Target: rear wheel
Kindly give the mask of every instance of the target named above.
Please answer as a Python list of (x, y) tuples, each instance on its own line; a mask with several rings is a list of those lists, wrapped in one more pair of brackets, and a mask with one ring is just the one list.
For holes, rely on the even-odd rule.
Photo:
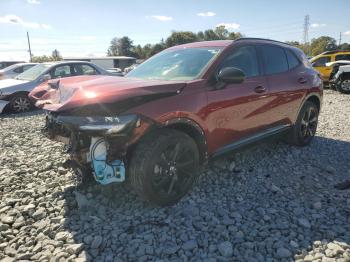
[(18, 94), (13, 97), (10, 102), (10, 106), (12, 110), (13, 111), (17, 113), (29, 111), (32, 107), (32, 104), (30, 100), (27, 95), (28, 94)]
[(312, 140), (315, 135), (317, 128), (319, 111), (317, 106), (313, 103), (307, 100), (303, 106), (300, 112), (297, 120), (289, 134), (287, 140), (290, 144), (298, 146), (305, 146), (309, 144)]
[(198, 176), (199, 170), (199, 154), (197, 146), (193, 139), (186, 134), (172, 129), (161, 129), (146, 137), (136, 148), (131, 159), (129, 170), (130, 181), (135, 191), (143, 198), (154, 204), (161, 206), (165, 206), (174, 204), (180, 200), (190, 189)]
[(347, 80), (343, 80), (338, 83), (337, 87), (338, 91), (342, 92), (340, 93), (350, 94), (350, 79), (345, 79)]

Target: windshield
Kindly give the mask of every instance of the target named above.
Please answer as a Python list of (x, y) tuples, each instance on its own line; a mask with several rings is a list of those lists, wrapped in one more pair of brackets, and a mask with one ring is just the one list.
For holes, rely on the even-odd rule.
[(128, 73), (126, 76), (143, 79), (160, 80), (192, 80), (198, 77), (213, 58), (218, 54), (221, 49), (216, 47), (209, 47), (205, 48), (188, 48), (171, 50), (167, 50), (162, 52), (146, 61)]
[(37, 78), (48, 69), (51, 65), (47, 64), (39, 64), (35, 66), (22, 73), (18, 75), (15, 79), (21, 80), (25, 80), (32, 81), (36, 79)]

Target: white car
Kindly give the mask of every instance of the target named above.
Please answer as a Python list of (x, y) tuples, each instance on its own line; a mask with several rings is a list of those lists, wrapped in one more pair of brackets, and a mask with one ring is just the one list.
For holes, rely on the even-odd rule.
[(330, 77), (330, 81), (331, 87), (332, 87), (339, 91), (343, 93), (350, 94), (350, 61), (346, 60), (340, 60), (334, 62), (326, 63), (326, 66), (328, 66), (332, 67), (332, 71)]
[(13, 65), (12, 65), (0, 70), (0, 80), (5, 79), (13, 78), (27, 70), (38, 64), (39, 63), (18, 63)]

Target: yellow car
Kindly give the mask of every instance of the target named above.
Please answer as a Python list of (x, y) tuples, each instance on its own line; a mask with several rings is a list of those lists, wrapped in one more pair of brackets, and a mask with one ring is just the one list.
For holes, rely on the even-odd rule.
[(323, 81), (328, 82), (329, 80), (330, 75), (332, 71), (332, 67), (330, 67), (326, 66), (326, 63), (341, 60), (350, 60), (350, 51), (334, 50), (336, 51), (328, 51), (314, 57), (310, 60), (311, 63), (314, 68), (319, 71), (322, 77)]

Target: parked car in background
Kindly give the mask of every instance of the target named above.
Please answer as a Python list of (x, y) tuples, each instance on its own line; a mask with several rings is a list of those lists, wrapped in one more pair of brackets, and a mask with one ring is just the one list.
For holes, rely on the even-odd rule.
[(327, 66), (326, 63), (332, 62), (340, 60), (350, 60), (350, 50), (336, 50), (332, 51), (328, 51), (321, 54), (313, 57), (310, 61), (313, 67), (320, 72), (321, 75), (324, 82), (328, 83), (330, 78), (330, 75), (332, 71), (332, 67)]
[(0, 80), (11, 78), (13, 78), (27, 70), (38, 64), (39, 63), (18, 63), (13, 65), (12, 65), (0, 70)]
[(341, 60), (333, 62), (332, 62), (325, 64), (333, 69), (330, 75), (330, 86), (334, 89), (346, 94), (350, 94), (350, 60)]
[(119, 68), (123, 70), (127, 67), (133, 64), (137, 61), (137, 59), (133, 57), (123, 56), (109, 56), (105, 57), (64, 57), (63, 60), (66, 61), (85, 61), (93, 63), (105, 69), (112, 68)]
[(323, 91), (321, 77), (311, 66), (301, 50), (281, 42), (263, 39), (241, 38), (237, 40), (198, 42), (172, 47), (161, 52), (143, 63), (122, 78), (106, 76), (85, 76), (63, 79), (47, 85), (48, 91), (38, 102), (48, 113), (45, 130), (49, 138), (65, 142), (69, 145), (73, 166), (85, 175), (92, 174), (97, 182), (103, 185), (115, 182), (123, 182), (127, 177), (134, 189), (141, 197), (161, 206), (174, 204), (191, 189), (202, 167), (209, 159), (274, 135), (284, 135), (291, 144), (304, 147), (310, 143), (316, 132)]
[(24, 61), (0, 61), (0, 70), (12, 65), (18, 63), (24, 63)]
[[(71, 61), (73, 62), (54, 62), (38, 64), (19, 75), (13, 79), (0, 80), (0, 114), (6, 107), (15, 112), (22, 112), (30, 110), (32, 108), (33, 104), (28, 95), (33, 89), (42, 83), (52, 79), (83, 75), (111, 75), (107, 71), (91, 63), (87, 62)], [(46, 91), (41, 90), (42, 93)]]

